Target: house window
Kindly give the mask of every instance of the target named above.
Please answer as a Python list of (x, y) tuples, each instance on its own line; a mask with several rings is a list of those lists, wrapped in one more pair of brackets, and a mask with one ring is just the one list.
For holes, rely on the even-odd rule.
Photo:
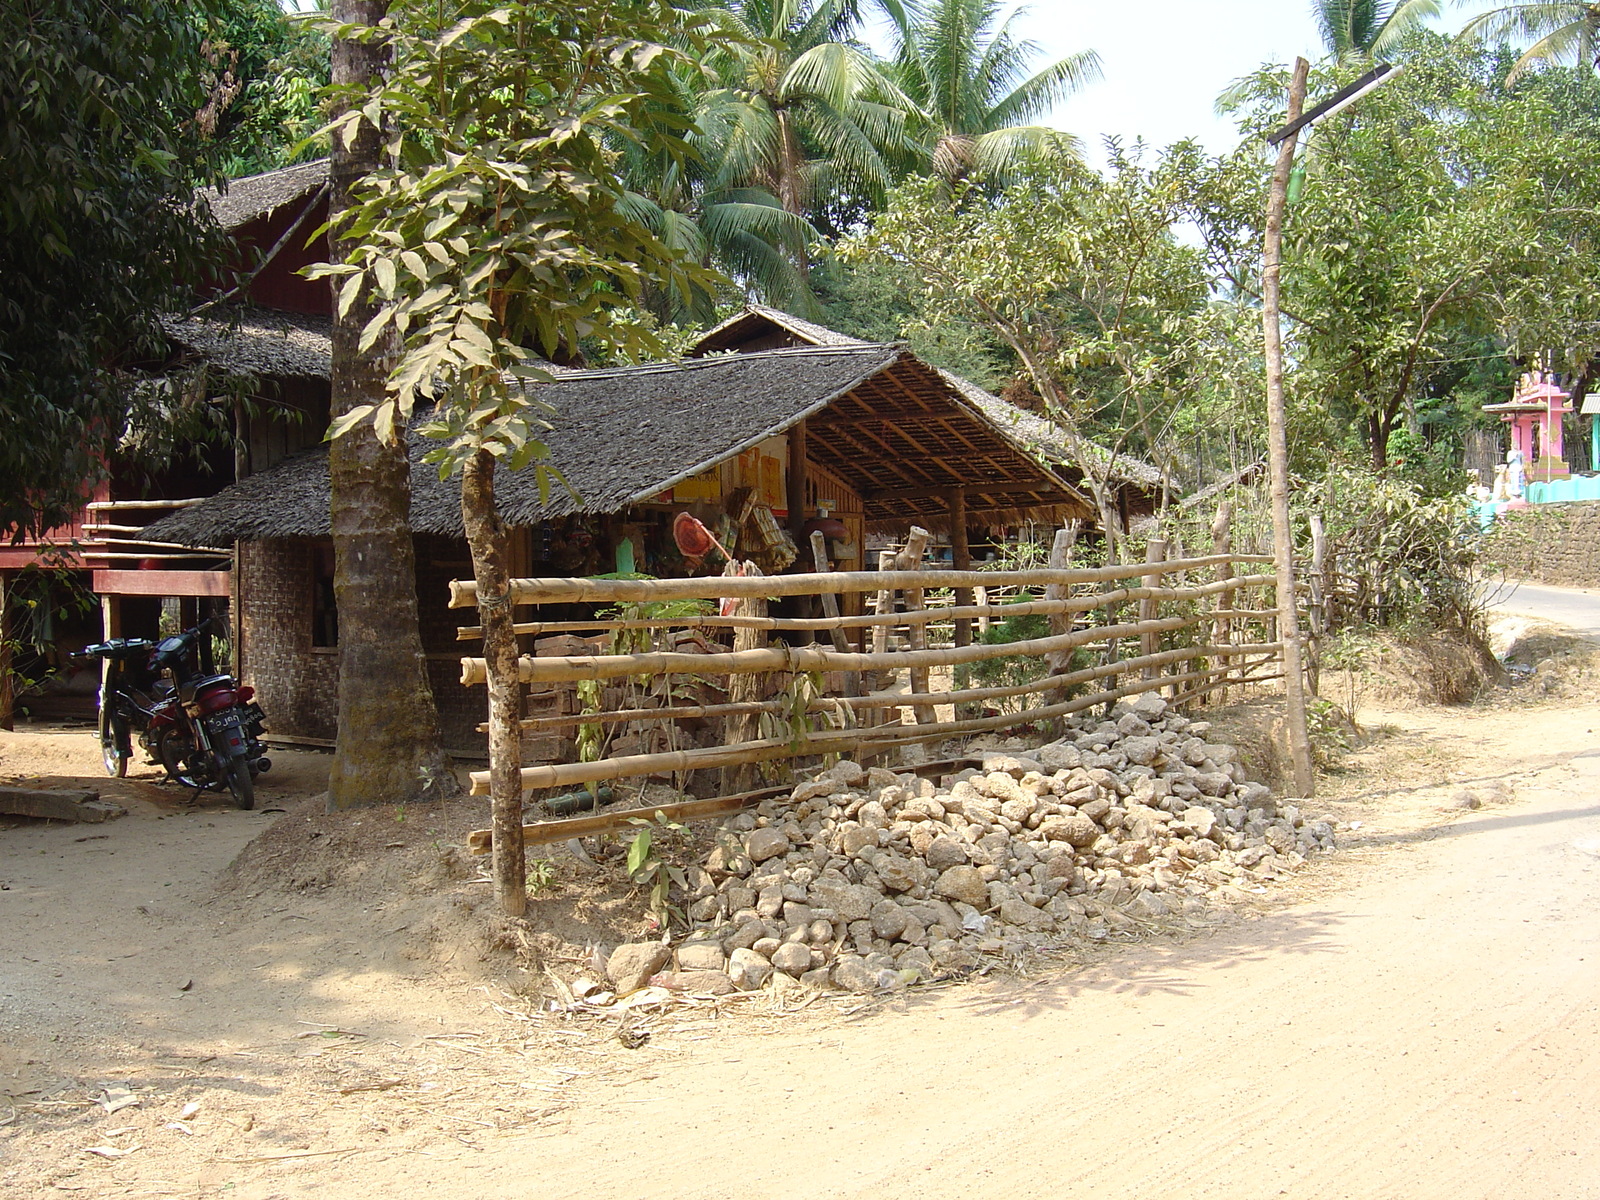
[(312, 648), (335, 648), (338, 643), (338, 618), (334, 587), (334, 557), (332, 543), (318, 542), (313, 549)]

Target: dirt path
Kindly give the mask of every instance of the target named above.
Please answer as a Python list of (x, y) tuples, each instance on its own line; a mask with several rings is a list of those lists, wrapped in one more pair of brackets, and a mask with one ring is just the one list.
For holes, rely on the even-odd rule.
[[(1362, 822), (1339, 855), (1295, 880), (1292, 900), (1178, 942), (1125, 945), (1048, 980), (964, 985), (877, 1003), (825, 1000), (791, 1016), (680, 1011), (640, 1049), (624, 1050), (606, 1026), (535, 1019), (489, 980), (408, 955), (402, 899), (354, 913), (331, 896), (217, 898), (214, 874), (273, 814), (166, 815), (154, 804), (108, 826), (0, 828), (0, 1195), (390, 1196), (421, 1186), (438, 1199), (579, 1194), (602, 1197), (922, 1196), (1427, 1198), (1600, 1197), (1600, 739), (1600, 705), (1537, 707), (1393, 715), (1398, 732), (1361, 757), (1364, 771), (1332, 781), (1344, 817)], [(1512, 798), (1475, 812), (1450, 807), (1460, 782), (1506, 781)], [(140, 1102), (114, 1113), (122, 1088)]]

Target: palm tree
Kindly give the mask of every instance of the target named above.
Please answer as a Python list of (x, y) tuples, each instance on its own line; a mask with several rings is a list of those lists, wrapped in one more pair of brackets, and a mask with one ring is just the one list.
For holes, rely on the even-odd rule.
[(1482, 14), (1470, 21), (1460, 34), (1464, 38), (1486, 41), (1530, 37), (1536, 39), (1515, 63), (1508, 77), (1509, 84), (1538, 62), (1574, 61), (1579, 68), (1600, 69), (1600, 3), (1558, 2), (1545, 2), (1509, 4)]
[(1426, 20), (1440, 15), (1438, 0), (1314, 0), (1313, 11), (1327, 52), (1340, 62), (1382, 57), (1392, 51), (1406, 34)]
[(841, 197), (875, 200), (882, 196), (898, 172), (894, 163), (913, 149), (905, 126), (915, 107), (892, 82), (867, 48), (852, 39), (860, 17), (855, 0), (728, 0), (700, 5), (725, 37), (708, 60), (721, 83), (701, 97), (695, 115), (700, 132), (695, 140), (715, 169), (708, 183), (712, 191), (756, 186), (771, 193), (787, 213), (807, 216), (816, 224)]
[(1077, 140), (1068, 134), (1031, 123), (1100, 74), (1100, 60), (1092, 50), (1072, 54), (1029, 76), (1028, 69), (1041, 50), (1036, 43), (1015, 37), (1012, 23), (1028, 11), (1021, 7), (997, 25), (1000, 0), (934, 0), (924, 11), (904, 13), (896, 22), (900, 44), (894, 73), (903, 91), (924, 113), (925, 155), (936, 174), (952, 182), (974, 172), (1001, 180), (1029, 155), (1077, 155)]

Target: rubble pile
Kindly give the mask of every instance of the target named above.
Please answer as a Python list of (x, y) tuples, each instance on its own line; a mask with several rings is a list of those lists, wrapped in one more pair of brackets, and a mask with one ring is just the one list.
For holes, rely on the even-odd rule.
[(619, 993), (644, 984), (708, 991), (758, 989), (778, 971), (808, 984), (865, 992), (972, 969), (989, 956), (1100, 938), (1160, 917), (1199, 917), (1218, 893), (1255, 886), (1334, 846), (1332, 819), (1307, 819), (1292, 802), (1275, 803), (1266, 787), (1247, 781), (1234, 747), (1205, 741), (1210, 725), (1169, 712), (1160, 696), (1145, 695), (1116, 707), (1109, 721), (1081, 720), (1067, 736), (1028, 754), (999, 753), (941, 783), (844, 761), (795, 788), (789, 801), (733, 818), (721, 843), (690, 876), (690, 933), (670, 963), (666, 946), (620, 946), (607, 969)]

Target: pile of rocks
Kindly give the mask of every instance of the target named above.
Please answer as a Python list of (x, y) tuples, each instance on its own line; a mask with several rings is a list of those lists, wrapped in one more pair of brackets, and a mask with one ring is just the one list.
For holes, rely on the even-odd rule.
[(1115, 709), (1110, 721), (1080, 720), (1066, 737), (1028, 753), (998, 753), (940, 783), (846, 761), (797, 786), (788, 802), (737, 816), (705, 863), (690, 872), (689, 937), (677, 947), (674, 971), (666, 947), (626, 946), (614, 953), (607, 972), (620, 992), (648, 981), (693, 990), (752, 989), (780, 972), (808, 984), (865, 992), (976, 968), (985, 956), (1098, 938), (1163, 917), (1199, 917), (1217, 894), (1255, 885), (1334, 847), (1332, 819), (1308, 820), (1293, 802), (1274, 803), (1267, 788), (1247, 780), (1234, 747), (1204, 740), (1210, 724), (1169, 713), (1161, 697), (1148, 694)]

